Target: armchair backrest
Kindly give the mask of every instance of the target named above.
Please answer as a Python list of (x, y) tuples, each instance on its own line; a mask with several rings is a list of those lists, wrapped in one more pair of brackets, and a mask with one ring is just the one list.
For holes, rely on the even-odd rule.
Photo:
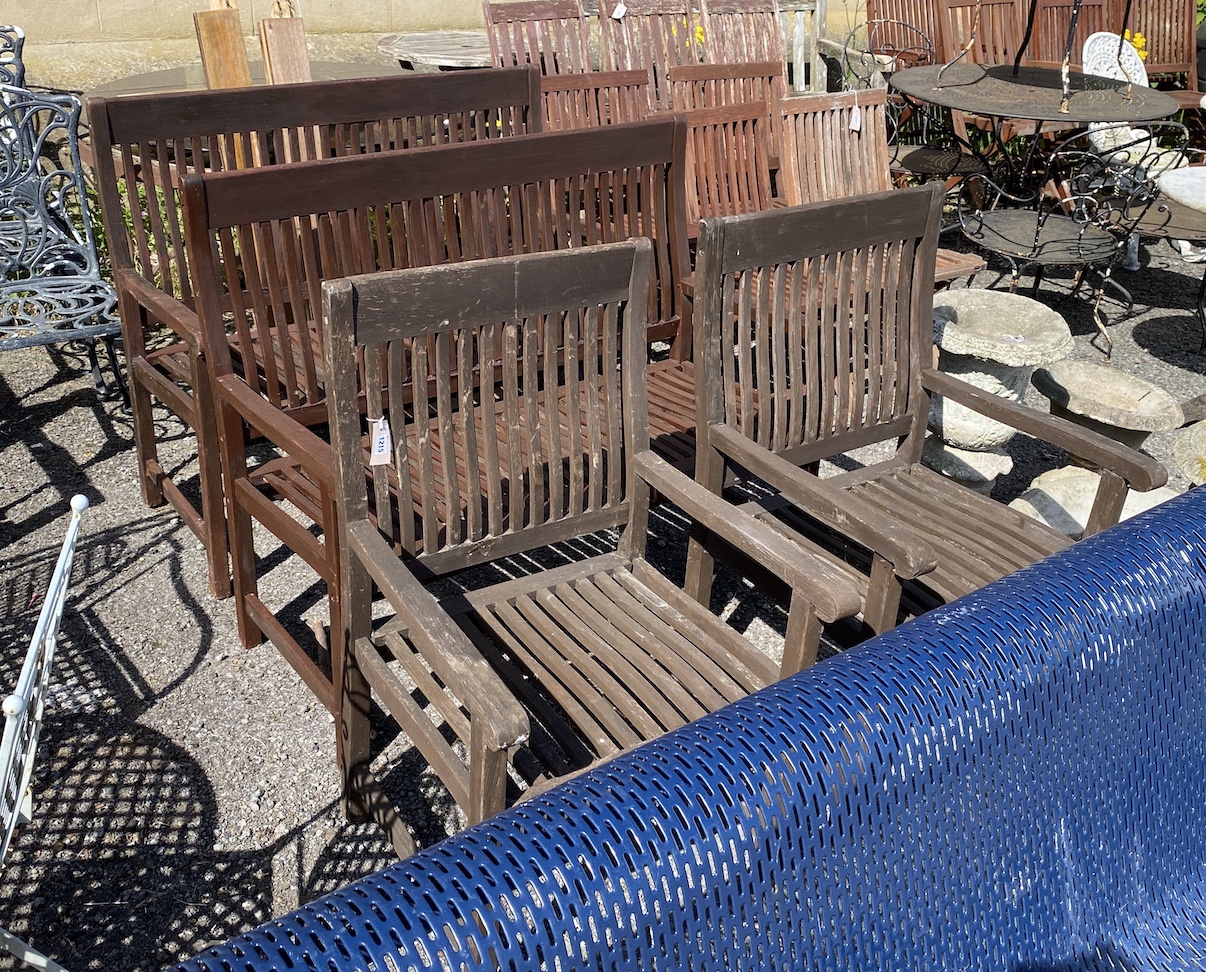
[(99, 278), (99, 265), (80, 159), (78, 134), (81, 103), (71, 95), (36, 92), (14, 85), (0, 84), (0, 279), (39, 276)]
[(967, 63), (1011, 64), (1020, 46), (1023, 30), (1022, 9), (1016, 0), (937, 0), (939, 21), (939, 55), (941, 61), (951, 61), (971, 43), (965, 58)]
[(529, 68), (413, 75), (240, 89), (87, 99), (99, 196), (114, 270), (132, 269), (170, 295), (193, 303), (192, 273), (185, 247), (178, 191), (187, 173), (276, 165), (291, 161), (370, 153), (454, 142), (493, 139), (542, 129), (538, 70)]
[(706, 217), (728, 215), (769, 209), (773, 205), (770, 160), (770, 135), (765, 102), (746, 102), (715, 107), (697, 108), (682, 113), (687, 123), (686, 190), (686, 219), (688, 238), (698, 235), (699, 220)]
[(541, 94), (544, 112), (544, 130), (553, 131), (643, 120), (653, 112), (654, 87), (651, 69), (645, 70), (592, 72), (560, 75), (546, 75), (541, 78)]
[(671, 106), (666, 86), (666, 70), (672, 65), (700, 63), (703, 59), (703, 31), (689, 0), (600, 0), (598, 7), (600, 38), (600, 62), (603, 70), (630, 70), (650, 67), (653, 72), (658, 105), (667, 108)]
[(0, 83), (9, 84), (23, 87), (25, 83), (25, 71), (23, 58), (24, 32), (18, 25), (0, 25)]
[(940, 49), (940, 22), (938, 14), (938, 0), (866, 0), (866, 17), (868, 22), (899, 23), (910, 29), (902, 29), (898, 37), (889, 26), (881, 39), (886, 46), (897, 50), (916, 45), (916, 32), (923, 35), (935, 49)]
[(709, 425), (722, 424), (800, 465), (877, 442), (902, 438), (909, 456), (919, 456), (929, 406), (919, 378), (931, 355), (933, 282), (943, 185), (935, 184), (703, 222), (696, 271), (697, 328), (703, 345), (696, 348), (700, 449), (706, 448)]
[(499, 67), (535, 65), (546, 75), (575, 74), (592, 71), (589, 37), (589, 25), (580, 0), (512, 0), (508, 2), (494, 2), (483, 0), (483, 10), (493, 61)]
[[(1142, 34), (1146, 41), (1147, 59), (1145, 64), (1148, 75), (1185, 74), (1188, 90), (1196, 91), (1198, 81), (1196, 35), (1196, 5), (1186, 0), (1143, 0), (1132, 3), (1129, 22), (1126, 26), (1134, 35)], [(1119, 2), (1117, 7), (1120, 19), (1124, 4)], [(1121, 24), (1111, 24), (1111, 29), (1122, 30)]]
[[(886, 89), (878, 88), (839, 93), (806, 95), (786, 99), (782, 102), (783, 142), (780, 171), (782, 192), (790, 206), (887, 190), (892, 188), (889, 158)], [(859, 126), (852, 127), (853, 112), (858, 108)]]
[(706, 61), (713, 63), (774, 62), (782, 66), (785, 60), (784, 43), (784, 25), (777, 0), (697, 0), (700, 24), (703, 30)]
[(1076, 30), (1070, 52), (1070, 64), (1079, 68), (1084, 42), (1091, 34), (1109, 29), (1107, 0), (1037, 0), (1032, 33), (1025, 56), (1028, 61), (1033, 61), (1058, 64), (1062, 63), (1067, 45), (1073, 7), (1079, 7)]
[(592, 245), (649, 235), (654, 240), (656, 285), (650, 287), (650, 340), (678, 334), (678, 284), (686, 261), (680, 181), (686, 138), (681, 119), (667, 116), (646, 122), (317, 161), (239, 171), (189, 174), (182, 180), (189, 253), (197, 280), (197, 301), (206, 352), (215, 374), (229, 374), (233, 368), (226, 337), (228, 327), (238, 333), (240, 348), (258, 347), (262, 366), (258, 391), (281, 408), (294, 408), (321, 400), (323, 377), (318, 319), (321, 280), (350, 275)]
[[(428, 567), (439, 550), (446, 564), (463, 567), (626, 523), (635, 478), (628, 459), (649, 447), (645, 395), (645, 298), (653, 262), (650, 243), (642, 239), (594, 247), (356, 276), (324, 283), (324, 335), (341, 523), (372, 520), (400, 554), (424, 550)], [(365, 469), (364, 442), (387, 434), (386, 461)]]

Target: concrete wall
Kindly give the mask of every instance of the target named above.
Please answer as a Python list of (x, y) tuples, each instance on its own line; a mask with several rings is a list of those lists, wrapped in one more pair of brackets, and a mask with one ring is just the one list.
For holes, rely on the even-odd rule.
[[(0, 20), (20, 25), (27, 33), (25, 53), (30, 83), (79, 90), (134, 73), (198, 62), (192, 13), (209, 7), (205, 0), (5, 0)], [(382, 35), (393, 32), (447, 28), (482, 28), (481, 0), (293, 0), (304, 19), (312, 58), (372, 62), (383, 58), (375, 45)], [(840, 40), (861, 18), (861, 0), (829, 0), (827, 34)], [(250, 59), (260, 60), (256, 24), (271, 13), (271, 0), (239, 0)]]

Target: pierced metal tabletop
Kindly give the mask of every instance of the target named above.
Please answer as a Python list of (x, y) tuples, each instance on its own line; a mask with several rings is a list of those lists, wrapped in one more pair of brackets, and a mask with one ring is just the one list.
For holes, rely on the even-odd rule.
[(1022, 66), (1015, 77), (1012, 65), (981, 65), (959, 63), (946, 67), (940, 87), (936, 83), (942, 65), (909, 68), (892, 73), (890, 86), (908, 97), (985, 116), (1083, 124), (1091, 122), (1143, 122), (1166, 117), (1176, 113), (1177, 103), (1164, 92), (1136, 85), (1130, 87), (1129, 96), (1125, 82), (1074, 72), (1070, 73), (1071, 95), (1067, 113), (1059, 110), (1062, 95), (1060, 71), (1053, 68)]

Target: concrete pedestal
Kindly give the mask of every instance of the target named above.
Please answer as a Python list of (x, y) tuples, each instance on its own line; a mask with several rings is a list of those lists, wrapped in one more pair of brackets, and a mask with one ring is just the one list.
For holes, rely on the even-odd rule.
[(1206, 421), (1199, 421), (1181, 431), (1174, 444), (1174, 457), (1180, 470), (1194, 486), (1201, 486), (1206, 483)]
[[(996, 291), (968, 289), (942, 292), (934, 297), (934, 338), (939, 350), (939, 369), (984, 390), (1018, 403), (1022, 400), (1035, 367), (1057, 361), (1069, 353), (1073, 342), (1067, 325), (1058, 313), (1026, 296)], [(949, 447), (964, 451), (999, 455), (1016, 430), (965, 407), (934, 396), (927, 426)], [(987, 493), (992, 487), (996, 472), (979, 487)], [(943, 472), (942, 464), (926, 463)], [(937, 458), (936, 446), (930, 456)]]
[(1169, 431), (1184, 424), (1184, 415), (1177, 401), (1162, 389), (1148, 381), (1107, 366), (1085, 361), (1061, 361), (1035, 371), (1032, 379), (1035, 387), (1050, 400), (1052, 414), (1061, 416), (1137, 449), (1152, 431)]
[[(1070, 537), (1080, 538), (1085, 529), (1099, 483), (1099, 474), (1092, 470), (1074, 466), (1068, 466), (1046, 472), (1035, 478), (1028, 489), (1008, 505), (1012, 508), (1031, 517)], [(1166, 486), (1146, 492), (1129, 491), (1120, 519), (1126, 519), (1179, 495), (1177, 491)]]

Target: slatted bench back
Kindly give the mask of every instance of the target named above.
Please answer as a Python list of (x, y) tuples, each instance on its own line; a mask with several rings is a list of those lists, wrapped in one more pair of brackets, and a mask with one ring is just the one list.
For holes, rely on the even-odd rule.
[(685, 263), (683, 211), (678, 183), (686, 150), (682, 119), (670, 116), (633, 124), (434, 147), (241, 171), (186, 175), (183, 182), (189, 249), (198, 280), (198, 304), (208, 355), (217, 374), (231, 371), (226, 335), (230, 329), (263, 348), (264, 365), (258, 391), (283, 409), (314, 400), (298, 390), (322, 384), (318, 330), (319, 288), (323, 279), (394, 269), (576, 247), (648, 236), (654, 240), (656, 281), (650, 292), (650, 340), (674, 337), (680, 321), (678, 284)]
[(644, 120), (652, 113), (654, 93), (652, 71), (646, 68), (642, 70), (593, 72), (581, 74), (548, 75), (541, 78), (541, 91), (544, 110), (544, 125), (546, 132)]
[(485, 139), (542, 130), (537, 69), (513, 68), (488, 71), (375, 78), (217, 91), (172, 93), (88, 101), (94, 164), (114, 270), (131, 268), (169, 294), (192, 304), (193, 289), (177, 192), (186, 174)]
[(513, 0), (498, 2), (483, 0), (483, 11), (494, 64), (502, 67), (534, 65), (545, 75), (578, 74), (591, 71), (590, 37), (589, 24), (580, 0)]

